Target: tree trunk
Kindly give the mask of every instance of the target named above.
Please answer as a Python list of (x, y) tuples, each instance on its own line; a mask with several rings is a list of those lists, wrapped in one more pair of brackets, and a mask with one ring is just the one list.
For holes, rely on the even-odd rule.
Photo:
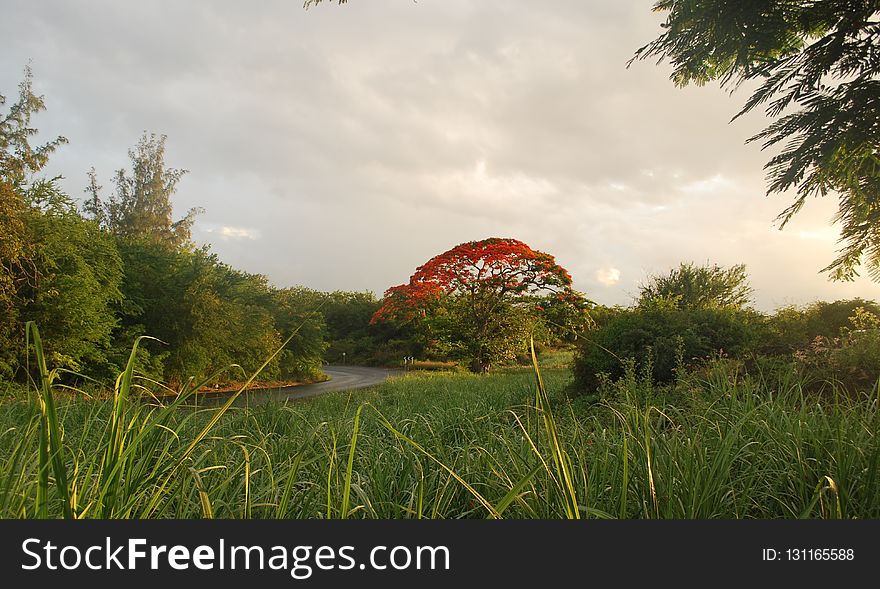
[(486, 374), (490, 371), (490, 363), (478, 358), (474, 358), (471, 364), (470, 370), (475, 373)]

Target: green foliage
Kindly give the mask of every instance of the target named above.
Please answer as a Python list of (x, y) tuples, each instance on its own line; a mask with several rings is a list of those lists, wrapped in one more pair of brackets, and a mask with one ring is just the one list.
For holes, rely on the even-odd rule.
[(841, 223), (840, 254), (826, 269), (834, 279), (849, 280), (858, 275), (857, 268), (862, 262), (875, 280), (880, 280), (880, 219), (876, 207), (880, 192), (880, 128), (875, 123), (880, 117), (880, 6), (876, 0), (753, 0), (734, 2), (726, 0), (659, 0), (653, 10), (668, 12), (662, 35), (636, 52), (634, 59), (656, 57), (669, 60), (673, 66), (672, 80), (680, 86), (720, 79), (723, 86), (754, 80), (760, 83), (737, 117), (765, 104), (768, 117), (781, 117), (749, 141), (762, 141), (764, 149), (779, 145), (783, 149), (766, 164), (770, 194), (796, 189), (795, 202), (780, 214), (783, 226), (802, 208), (809, 196), (839, 194), (839, 209), (834, 221)]
[(662, 300), (658, 303), (639, 307), (617, 313), (602, 326), (590, 332), (581, 340), (575, 360), (574, 371), (577, 387), (583, 391), (593, 391), (604, 378), (618, 379), (625, 374), (628, 363), (632, 362), (637, 372), (648, 374), (653, 382), (671, 382), (681, 369), (720, 355), (741, 356), (753, 350), (762, 333), (762, 318), (755, 312), (727, 307), (711, 307), (699, 309), (681, 309), (676, 304)]
[[(114, 179), (115, 190), (107, 202), (102, 201), (96, 174), (92, 169), (85, 210), (92, 218), (86, 221), (54, 180), (34, 179), (55, 149), (67, 141), (61, 137), (38, 148), (29, 143), (37, 131), (31, 125), (32, 116), (45, 108), (43, 99), (33, 94), (30, 69), (26, 69), (17, 102), (0, 119), (0, 362), (0, 379), (27, 378), (21, 369), (25, 355), (25, 322), (32, 321), (42, 326), (42, 349), (69, 384), (78, 377), (112, 378), (121, 367), (129, 365), (141, 375), (178, 384), (238, 364), (240, 372), (221, 375), (225, 379), (238, 380), (273, 357), (261, 374), (265, 379), (313, 379), (322, 376), (323, 323), (316, 311), (322, 301), (275, 293), (264, 277), (240, 272), (220, 262), (207, 248), (196, 249), (189, 241), (195, 209), (181, 221), (173, 222), (171, 197), (185, 171), (165, 167), (165, 136), (144, 135), (130, 154), (131, 170), (118, 170)], [(129, 351), (132, 340), (144, 334), (159, 339), (137, 347), (133, 355)], [(279, 355), (273, 353), (286, 335), (296, 333)]]
[[(37, 270), (31, 234), (24, 220), (29, 208), (26, 201), (25, 192), (34, 175), (41, 171), (56, 148), (68, 141), (63, 137), (59, 137), (41, 146), (31, 146), (31, 139), (38, 131), (30, 125), (32, 116), (46, 109), (43, 97), (34, 95), (32, 85), (33, 77), (29, 67), (25, 67), (17, 101), (5, 112), (0, 109), (0, 378), (10, 378), (17, 368), (17, 351), (21, 349), (24, 333), (20, 314), (22, 302), (22, 288), (34, 285), (37, 279)], [(0, 108), (6, 104), (6, 97), (0, 94)]]
[(538, 324), (533, 309), (506, 301), (499, 301), (484, 318), (484, 322), (474, 323), (470, 309), (470, 302), (463, 297), (446, 297), (417, 323), (416, 331), (423, 339), (422, 355), (427, 359), (440, 361), (451, 360), (462, 362), (474, 372), (488, 371), (490, 363), (501, 364), (511, 361), (527, 352), (528, 339)]
[(650, 388), (656, 383), (668, 383), (681, 376), (683, 368), (693, 368), (716, 356), (745, 360), (741, 367), (743, 371), (800, 374), (809, 384), (809, 391), (826, 390), (832, 380), (842, 390), (857, 393), (870, 391), (880, 378), (880, 342), (873, 319), (880, 315), (880, 308), (876, 303), (860, 299), (816, 303), (802, 308), (786, 307), (767, 317), (751, 310), (728, 307), (709, 307), (701, 309), (682, 309), (676, 300), (660, 297), (631, 309), (596, 309), (597, 328), (587, 334), (580, 343), (574, 364), (577, 388), (581, 392), (595, 392), (604, 382), (622, 380), (629, 389), (638, 389), (635, 383), (644, 381)]
[[(321, 330), (320, 336), (326, 341), (326, 345), (313, 349), (314, 354), (331, 364), (380, 365), (399, 366), (403, 358), (411, 356), (426, 357), (429, 346), (424, 333), (418, 333), (412, 325), (402, 325), (385, 322), (372, 324), (371, 319), (382, 304), (372, 292), (351, 292), (345, 291), (321, 292), (301, 287), (277, 290), (274, 306), (278, 312), (275, 319), (284, 325), (283, 309), (293, 300), (293, 310), (286, 312), (290, 317), (287, 323), (298, 321), (306, 314), (314, 314), (317, 320), (309, 324)], [(301, 332), (304, 338), (309, 329), (305, 328)]]
[(326, 347), (325, 336), (325, 320), (322, 314), (323, 302), (314, 291), (303, 288), (289, 288), (271, 291), (269, 309), (274, 318), (276, 329), (283, 334), (294, 334), (279, 356), (279, 371), (284, 378), (315, 379), (322, 375), (321, 366)]
[[(148, 240), (122, 240), (120, 248), (127, 272), (122, 288), (126, 298), (122, 307), (123, 333), (127, 338), (133, 333), (149, 335), (165, 343), (149, 345), (152, 353), (162, 354), (162, 379), (184, 383), (190, 376), (207, 375), (231, 364), (239, 364), (245, 372), (253, 372), (280, 344), (280, 337), (300, 328), (276, 360), (270, 363), (262, 372), (263, 378), (313, 378), (320, 375), (320, 360), (323, 347), (322, 325), (317, 302), (296, 289), (275, 291), (268, 286), (265, 277), (240, 272), (220, 263), (216, 256), (205, 249), (191, 250), (176, 250)], [(235, 380), (238, 376), (229, 374), (224, 377)]]
[(658, 299), (668, 299), (681, 309), (698, 309), (718, 307), (744, 308), (750, 301), (752, 289), (749, 285), (745, 265), (741, 264), (726, 268), (715, 265), (696, 266), (691, 263), (682, 263), (679, 267), (664, 275), (657, 275), (650, 278), (648, 283), (640, 288), (639, 305), (647, 305)]
[(846, 385), (849, 390), (862, 391), (870, 391), (880, 385), (880, 326), (876, 325), (868, 329), (853, 330), (843, 338), (839, 348), (832, 351), (831, 362), (839, 379)]
[(452, 372), (460, 372), (465, 370), (461, 366), (454, 362), (428, 361), (422, 360), (420, 361), (414, 361), (405, 365), (405, 369), (408, 370)]
[[(160, 407), (150, 406), (134, 398), (140, 389), (134, 363), (141, 339), (136, 340), (124, 369), (115, 380), (112, 402), (97, 406), (98, 411), (107, 410), (80, 433), (82, 440), (90, 437), (98, 443), (86, 457), (80, 451), (70, 452), (56, 401), (59, 368), (49, 369), (38, 328), (33, 322), (27, 322), (27, 348), (32, 346), (37, 368), (36, 391), (27, 404), (27, 425), (12, 449), (11, 459), (6, 461), (4, 472), (10, 474), (21, 465), (25, 468), (36, 468), (36, 480), (32, 482), (32, 496), (21, 495), (10, 477), (4, 477), (5, 484), (0, 484), (0, 504), (5, 511), (11, 507), (20, 517), (46, 518), (55, 516), (56, 506), (63, 518), (127, 518), (156, 516), (163, 504), (175, 501), (176, 489), (169, 483), (189, 474), (200, 484), (199, 471), (192, 468), (193, 455), (229, 408), (263, 368), (274, 359), (278, 349), (203, 423), (187, 430), (187, 439), (182, 439), (175, 430), (188, 423), (192, 413), (178, 420), (180, 409), (205, 382), (197, 382), (184, 389), (168, 404)], [(30, 465), (21, 462), (35, 436), (37, 444), (36, 456)], [(211, 517), (210, 502), (201, 489), (200, 496), (205, 514)]]
[(358, 364), (373, 364), (383, 345), (383, 339), (391, 339), (392, 334), (388, 331), (387, 338), (379, 336), (383, 331), (380, 326), (369, 325), (371, 318), (380, 307), (380, 303), (372, 292), (351, 292), (337, 291), (321, 294), (321, 310), (324, 320), (328, 345), (325, 356), (330, 363), (342, 362)]
[(817, 335), (807, 344), (795, 351), (793, 355), (802, 373), (814, 382), (819, 390), (826, 387), (828, 382), (834, 382), (850, 393), (869, 393), (880, 385), (880, 316), (861, 306), (855, 308), (847, 326), (840, 329), (837, 337)]
[[(67, 139), (61, 136), (41, 146), (35, 147), (31, 145), (30, 139), (37, 134), (37, 130), (31, 126), (31, 119), (33, 115), (45, 110), (44, 98), (34, 94), (32, 86), (33, 78), (31, 69), (28, 65), (24, 70), (24, 77), (19, 86), (19, 97), (6, 114), (0, 113), (0, 180), (11, 185), (15, 190), (24, 187), (31, 176), (41, 171), (48, 161), (49, 156), (61, 145), (67, 143)], [(0, 107), (6, 103), (6, 97), (0, 94)]]
[(880, 305), (874, 302), (858, 299), (842, 300), (831, 302), (820, 301), (803, 307), (790, 306), (779, 309), (768, 319), (768, 331), (761, 347), (762, 353), (787, 355), (806, 348), (818, 337), (828, 340), (840, 338), (843, 329), (851, 327), (850, 318), (854, 316), (859, 308), (876, 315), (880, 315)]
[(538, 360), (541, 367), (545, 369), (570, 369), (574, 360), (574, 356), (575, 346), (555, 347), (551, 348), (547, 347), (541, 348), (536, 344), (535, 348), (538, 354)]
[(12, 184), (0, 179), (0, 233), (3, 237), (0, 241), (0, 378), (10, 378), (17, 364), (14, 344), (21, 339), (19, 290), (31, 279), (33, 264), (33, 251), (23, 219), (27, 207), (21, 194), (13, 188)]
[(145, 133), (135, 148), (129, 151), (132, 170), (118, 169), (114, 177), (115, 191), (106, 202), (102, 200), (95, 170), (90, 171), (87, 192), (90, 197), (85, 204), (85, 211), (103, 227), (115, 235), (124, 238), (144, 239), (174, 247), (181, 247), (189, 242), (193, 222), (200, 209), (191, 209), (183, 219), (173, 222), (171, 198), (181, 178), (188, 171), (165, 167), (164, 161), (166, 136), (149, 135)]
[(616, 305), (612, 307), (601, 305), (595, 305), (590, 310), (590, 318), (592, 322), (592, 329), (601, 328), (620, 315), (629, 312), (628, 308), (620, 305)]
[[(402, 358), (410, 356), (432, 362), (446, 363), (450, 360), (479, 371), (479, 366), (471, 366), (473, 360), (480, 352), (497, 365), (511, 363), (528, 364), (530, 360), (527, 342), (533, 336), (537, 348), (568, 346), (575, 342), (590, 320), (586, 302), (564, 300), (551, 296), (527, 297), (515, 304), (504, 302), (498, 303), (491, 316), (484, 343), (467, 339), (475, 328), (470, 321), (466, 301), (456, 297), (445, 297), (432, 306), (430, 312), (404, 323), (384, 321), (370, 324), (365, 332), (359, 330), (352, 333), (363, 336), (356, 339), (352, 337), (334, 340), (332, 333), (328, 357), (340, 358), (340, 350), (347, 352), (346, 358), (358, 361), (364, 357), (367, 364), (399, 365)], [(368, 307), (361, 309), (365, 316)]]
[(61, 367), (98, 376), (109, 368), (107, 355), (116, 321), (112, 309), (121, 297), (119, 286), (122, 276), (122, 265), (113, 241), (94, 224), (80, 218), (70, 198), (61, 192), (54, 181), (38, 180), (16, 191), (3, 184), (9, 207), (2, 223), (10, 232), (2, 247), (11, 254), (4, 261), (0, 283), (0, 345), (0, 376), (10, 379), (24, 362), (24, 321), (36, 321), (45, 326), (44, 333), (46, 353)]
[(52, 181), (38, 181), (29, 188), (26, 195), (31, 205), (22, 217), (33, 253), (33, 279), (19, 288), (19, 320), (32, 321), (44, 326), (43, 333), (46, 353), (61, 368), (99, 375), (111, 370), (106, 353), (111, 343), (111, 334), (117, 323), (112, 309), (121, 299), (122, 264), (113, 240), (93, 223), (83, 219), (77, 214), (74, 203)]

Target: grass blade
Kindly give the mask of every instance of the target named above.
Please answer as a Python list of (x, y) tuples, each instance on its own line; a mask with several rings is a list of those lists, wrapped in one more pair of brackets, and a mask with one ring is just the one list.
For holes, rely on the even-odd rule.
[(26, 332), (32, 336), (41, 383), (37, 389), (41, 418), (39, 445), (39, 478), (36, 505), (36, 516), (42, 518), (48, 517), (48, 505), (49, 471), (50, 463), (62, 504), (63, 518), (70, 519), (74, 518), (66, 466), (64, 462), (59, 423), (52, 393), (52, 383), (55, 373), (48, 371), (38, 327), (32, 320), (26, 324)]
[(342, 503), (340, 512), (340, 516), (343, 520), (347, 518), (349, 511), (350, 494), (352, 479), (353, 465), (358, 435), (359, 423), (363, 405), (358, 407), (355, 415), (347, 465), (344, 483)]
[(556, 423), (538, 363), (534, 345), (534, 339), (530, 337), (530, 349), (533, 368), (536, 379), (536, 407), (541, 415), (547, 440), (550, 445), (551, 454), (556, 472), (556, 476), (562, 497), (565, 514), (568, 519), (580, 519), (581, 510), (578, 501), (576, 491), (571, 474), (571, 463), (568, 455), (561, 445), (557, 431)]

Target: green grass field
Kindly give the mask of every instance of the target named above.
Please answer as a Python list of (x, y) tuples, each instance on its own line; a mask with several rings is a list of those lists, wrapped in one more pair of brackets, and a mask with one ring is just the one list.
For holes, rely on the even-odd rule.
[(53, 391), (45, 382), (41, 394), (0, 405), (0, 513), (1, 517), (246, 518), (568, 518), (880, 518), (878, 391), (858, 398), (830, 393), (818, 398), (805, 393), (796, 379), (758, 380), (731, 374), (721, 365), (702, 380), (693, 378), (672, 389), (658, 389), (631, 377), (610, 388), (598, 403), (565, 396), (571, 373), (564, 369), (543, 370), (544, 388), (538, 391), (534, 371), (522, 369), (487, 375), (412, 372), (371, 390), (326, 395), (308, 400), (253, 408), (203, 409), (152, 406), (131, 398), (125, 374), (116, 401), (83, 400)]

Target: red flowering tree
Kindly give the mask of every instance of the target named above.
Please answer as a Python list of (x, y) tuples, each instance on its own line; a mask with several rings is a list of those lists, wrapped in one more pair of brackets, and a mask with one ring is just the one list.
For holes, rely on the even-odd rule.
[(382, 306), (372, 318), (372, 323), (388, 321), (400, 324), (417, 323), (430, 343), (441, 343), (449, 355), (469, 356), (473, 371), (487, 371), (491, 362), (511, 358), (524, 343), (544, 310), (539, 301), (546, 301), (547, 297), (580, 311), (584, 309), (584, 298), (572, 288), (571, 275), (554, 261), (553, 256), (533, 249), (516, 239), (490, 238), (461, 244), (433, 258), (417, 269), (408, 283), (390, 288), (386, 291)]

